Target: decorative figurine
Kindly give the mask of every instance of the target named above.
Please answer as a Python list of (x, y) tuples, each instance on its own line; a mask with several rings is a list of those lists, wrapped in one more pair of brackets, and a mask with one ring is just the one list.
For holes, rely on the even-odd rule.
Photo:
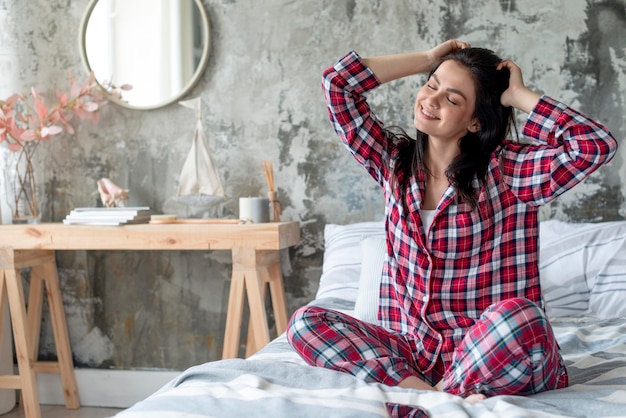
[(128, 189), (124, 189), (117, 185), (113, 183), (109, 178), (103, 178), (97, 181), (98, 191), (100, 195), (102, 203), (106, 207), (125, 207), (125, 201), (128, 200), (129, 191)]

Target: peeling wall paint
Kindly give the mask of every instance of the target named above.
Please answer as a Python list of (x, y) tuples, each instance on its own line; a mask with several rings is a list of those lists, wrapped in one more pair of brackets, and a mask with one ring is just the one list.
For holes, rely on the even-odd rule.
[[(237, 216), (237, 197), (266, 193), (260, 160), (274, 160), (276, 182), (284, 208), (284, 219), (301, 221), (303, 243), (281, 254), (289, 311), (313, 299), (321, 271), (324, 224), (383, 219), (381, 192), (338, 142), (327, 120), (320, 88), (320, 72), (352, 48), (365, 56), (427, 49), (448, 38), (458, 37), (517, 61), (529, 86), (576, 107), (605, 123), (620, 141), (626, 135), (626, 0), (474, 0), (391, 1), (341, 0), (203, 0), (211, 21), (211, 55), (207, 69), (189, 97), (202, 97), (203, 121), (213, 155), (230, 200), (211, 210), (209, 216)], [(97, 367), (181, 369), (220, 357), (231, 266), (229, 252), (67, 252), (57, 254), (74, 358), (78, 367)], [(148, 205), (159, 211), (171, 210), (179, 173), (192, 141), (195, 114), (176, 104), (144, 112), (108, 105), (99, 124), (76, 124), (76, 135), (55, 138), (40, 151), (41, 183), (45, 191), (44, 221), (60, 221), (73, 207), (97, 204), (96, 179), (106, 176), (131, 190), (131, 204)], [(77, 40), (79, 24), (89, 0), (0, 0), (0, 98), (34, 85), (52, 89), (63, 84), (66, 71), (82, 72)], [(614, 161), (575, 189), (541, 210), (542, 217), (576, 222), (617, 220), (626, 218), (626, 147), (621, 147)], [(395, 82), (371, 93), (370, 100), (380, 119), (409, 128), (414, 96), (423, 79), (416, 77)], [(49, 320), (43, 324), (41, 358), (55, 356)]]

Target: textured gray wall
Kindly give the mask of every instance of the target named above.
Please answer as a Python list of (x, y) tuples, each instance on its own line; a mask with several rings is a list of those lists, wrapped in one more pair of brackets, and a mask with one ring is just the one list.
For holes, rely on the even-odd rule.
[[(515, 60), (522, 68), (529, 86), (573, 105), (604, 122), (620, 140), (626, 132), (626, 1), (578, 0), (472, 0), (388, 1), (342, 0), (203, 0), (211, 21), (211, 58), (202, 79), (188, 97), (201, 96), (204, 109), (203, 123), (229, 199), (210, 215), (237, 216), (237, 196), (263, 194), (266, 190), (260, 160), (274, 160), (276, 183), (285, 208), (284, 219), (302, 222), (302, 244), (282, 254), (289, 310), (313, 298), (321, 270), (323, 227), (327, 223), (382, 219), (383, 211), (379, 190), (337, 142), (327, 119), (320, 89), (320, 72), (352, 48), (366, 56), (428, 48), (448, 38), (461, 38)], [(58, 259), (75, 363), (83, 367), (152, 368), (179, 369), (220, 357), (230, 271), (229, 252), (59, 252)], [(106, 176), (131, 190), (131, 204), (145, 204), (162, 211), (175, 193), (178, 175), (190, 146), (194, 123), (194, 112), (175, 104), (156, 110), (138, 111), (108, 105), (99, 125), (79, 124), (76, 135), (57, 137), (39, 150), (45, 191), (44, 221), (59, 221), (74, 207), (96, 204), (96, 179)], [(77, 38), (78, 28), (88, 0), (0, 0), (0, 98), (31, 85), (51, 88), (64, 85), (66, 69), (82, 72)], [(542, 217), (579, 222), (616, 220), (626, 218), (626, 147), (622, 147), (613, 163), (542, 211)], [(422, 79), (401, 80), (370, 94), (372, 103), (382, 119), (409, 127), (413, 100)], [(43, 329), (41, 357), (54, 353), (50, 327), (46, 322)]]

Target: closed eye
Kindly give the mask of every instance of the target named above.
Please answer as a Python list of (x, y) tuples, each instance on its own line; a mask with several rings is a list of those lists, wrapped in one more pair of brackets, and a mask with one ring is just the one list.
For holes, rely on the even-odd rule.
[[(455, 95), (458, 95), (460, 100), (464, 101), (468, 101), (466, 96), (461, 90), (454, 88), (445, 88), (446, 92), (451, 93)], [(434, 74), (431, 76), (433, 80), (439, 84), (440, 84), (439, 80), (436, 74)], [(452, 101), (448, 96), (448, 101), (453, 104), (456, 105), (457, 103), (456, 99)], [(430, 85), (428, 86), (432, 88)]]
[[(426, 86), (429, 90), (433, 91), (437, 91), (437, 87), (429, 83), (427, 83)], [(458, 104), (456, 101), (449, 97), (447, 97), (448, 102), (451, 104), (456, 106)]]

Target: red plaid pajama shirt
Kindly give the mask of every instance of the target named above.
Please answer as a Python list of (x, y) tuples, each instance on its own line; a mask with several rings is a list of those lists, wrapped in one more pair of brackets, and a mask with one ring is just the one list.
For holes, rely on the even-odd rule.
[[(333, 320), (319, 322), (320, 312), (306, 308), (294, 314), (288, 335), (292, 344), (309, 363), (343, 370), (372, 381), (394, 384), (415, 374), (433, 385), (445, 376), (446, 391), (458, 394), (504, 392), (498, 389), (480, 388), (480, 380), (508, 381), (510, 394), (522, 392), (521, 384), (537, 378), (517, 376), (529, 372), (518, 367), (515, 353), (530, 324), (544, 337), (552, 356), (545, 365), (556, 369), (556, 380), (543, 370), (539, 374), (552, 382), (534, 382), (532, 392), (567, 385), (567, 375), (543, 311), (538, 266), (538, 208), (570, 189), (612, 158), (618, 145), (606, 128), (563, 104), (544, 96), (529, 115), (521, 134), (532, 143), (506, 141), (492, 156), (484, 184), (474, 181), (478, 194), (478, 208), (472, 210), (469, 204), (458, 201), (455, 187), (449, 186), (438, 206), (430, 230), (425, 234), (419, 212), (425, 187), (425, 172), (400, 174), (410, 176), (404, 205), (399, 201), (401, 193), (391, 188), (394, 165), (398, 156), (393, 141), (385, 134), (383, 125), (371, 111), (364, 94), (380, 85), (378, 79), (361, 61), (357, 53), (351, 52), (323, 74), (323, 86), (332, 125), (353, 156), (383, 188), (386, 205), (387, 256), (380, 290), (379, 327), (363, 324), (352, 318), (348, 320), (353, 326), (347, 327), (341, 314), (333, 313)], [(455, 367), (467, 376), (468, 369), (475, 369), (472, 377), (454, 376)], [(497, 369), (508, 368), (508, 377), (495, 376)], [(536, 358), (539, 354), (526, 352), (525, 357)], [(306, 315), (317, 318), (311, 322)], [(463, 378), (469, 386), (461, 385)]]

